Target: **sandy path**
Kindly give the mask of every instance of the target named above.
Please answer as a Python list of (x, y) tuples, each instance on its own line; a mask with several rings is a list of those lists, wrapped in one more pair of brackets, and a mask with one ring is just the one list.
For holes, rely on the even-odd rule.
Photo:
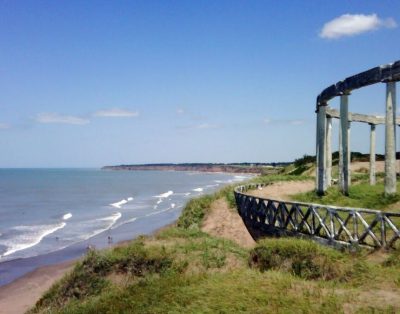
[[(204, 220), (202, 227), (202, 230), (214, 236), (222, 237), (233, 241), (244, 247), (250, 248), (254, 246), (255, 242), (247, 230), (241, 218), (235, 209), (230, 209), (225, 200), (219, 199), (212, 204), (210, 211)], [(261, 190), (248, 191), (248, 193), (256, 196), (277, 199), (290, 199), (289, 195), (300, 193), (312, 190), (316, 187), (314, 181), (290, 181), (288, 182), (277, 182), (265, 187)]]
[(241, 218), (235, 209), (230, 209), (227, 203), (224, 199), (220, 199), (212, 203), (211, 209), (204, 221), (202, 226), (202, 230), (214, 236), (222, 237), (231, 240), (244, 247), (250, 248), (254, 246), (255, 242), (248, 232)]
[(307, 192), (315, 189), (315, 182), (310, 180), (311, 181), (287, 181), (277, 182), (257, 190), (248, 191), (248, 194), (260, 197), (273, 199), (278, 200), (290, 200), (291, 198), (290, 196), (294, 194)]
[(37, 269), (5, 286), (0, 287), (0, 314), (17, 314), (24, 313), (31, 308), (48, 289), (67, 272), (72, 269), (74, 261), (70, 261), (59, 264), (46, 266)]

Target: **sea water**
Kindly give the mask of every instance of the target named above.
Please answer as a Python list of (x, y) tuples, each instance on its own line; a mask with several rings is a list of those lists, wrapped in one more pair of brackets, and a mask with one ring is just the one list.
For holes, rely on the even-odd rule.
[(78, 257), (84, 253), (87, 247), (104, 248), (116, 242), (130, 239), (137, 235), (151, 232), (176, 220), (179, 216), (185, 203), (191, 198), (215, 191), (221, 186), (243, 180), (249, 177), (222, 173), (203, 173), (168, 171), (115, 171), (95, 169), (0, 169), (0, 285), (7, 283), (35, 267)]

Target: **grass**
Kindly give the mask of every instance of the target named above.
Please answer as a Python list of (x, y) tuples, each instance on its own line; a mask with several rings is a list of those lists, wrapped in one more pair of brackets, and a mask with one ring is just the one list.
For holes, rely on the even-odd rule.
[(366, 275), (369, 271), (367, 264), (357, 256), (354, 257), (349, 254), (342, 253), (332, 248), (322, 246), (309, 240), (277, 239), (266, 239), (259, 241), (257, 246), (250, 253), (249, 264), (253, 267), (260, 269), (261, 271), (276, 270), (287, 272), (304, 279), (313, 279), (332, 280), (348, 282)]
[[(400, 301), (382, 299), (375, 291), (400, 293), (400, 276), (399, 251), (388, 254), (379, 262), (371, 262), (367, 253), (355, 255), (319, 245), (313, 242), (292, 238), (261, 240), (256, 247), (250, 250), (241, 247), (231, 241), (211, 236), (201, 231), (201, 223), (215, 200), (223, 198), (233, 207), (233, 187), (229, 186), (214, 194), (200, 197), (189, 201), (175, 226), (164, 229), (154, 236), (141, 237), (128, 245), (104, 251), (90, 251), (84, 259), (75, 266), (74, 270), (51, 288), (39, 301), (31, 313), (264, 313), (268, 312), (285, 313), (343, 313), (345, 306), (350, 312), (371, 313), (385, 312), (392, 313), (400, 310)], [(252, 182), (263, 183), (292, 180), (308, 180), (307, 176), (276, 175), (254, 178)], [(370, 191), (362, 187), (358, 191), (354, 185), (350, 198), (371, 205), (375, 196), (369, 196)], [(325, 200), (340, 200), (332, 191)], [(302, 195), (307, 201), (314, 200), (311, 195)]]
[[(372, 209), (384, 209), (388, 206), (397, 202), (400, 201), (400, 195), (396, 194), (392, 196), (386, 196), (384, 193), (384, 187), (382, 183), (372, 186), (366, 183), (362, 183), (350, 186), (348, 196), (343, 195), (339, 190), (337, 186), (331, 187), (327, 190), (326, 194), (322, 196), (318, 196), (314, 191), (292, 195), (292, 199), (300, 202), (324, 204), (328, 204), (345, 207), (369, 208)], [(400, 187), (400, 182), (398, 185), (398, 190)]]

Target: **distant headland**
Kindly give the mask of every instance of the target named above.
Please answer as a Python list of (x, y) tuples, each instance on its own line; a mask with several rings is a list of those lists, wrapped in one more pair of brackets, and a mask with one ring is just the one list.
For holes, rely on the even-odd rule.
[(184, 171), (207, 172), (216, 172), (239, 173), (261, 174), (272, 173), (277, 173), (281, 168), (290, 163), (284, 162), (260, 163), (249, 163), (244, 163), (175, 163), (141, 164), (106, 166), (102, 167), (103, 170), (127, 170), (136, 171), (140, 170), (173, 171)]

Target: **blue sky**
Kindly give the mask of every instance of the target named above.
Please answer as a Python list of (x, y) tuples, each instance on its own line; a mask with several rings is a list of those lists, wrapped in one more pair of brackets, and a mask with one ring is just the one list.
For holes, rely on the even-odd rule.
[[(315, 153), (315, 99), (322, 89), (346, 77), (375, 66), (400, 59), (400, 3), (396, 1), (99, 1), (0, 1), (0, 144), (2, 148), (0, 167), (97, 167), (110, 164), (163, 162), (198, 162), (289, 161), (302, 155)], [(354, 92), (350, 99), (350, 111), (362, 113), (384, 113), (384, 84)], [(353, 125), (351, 143), (354, 150), (368, 152), (368, 125)], [(378, 127), (378, 150), (383, 151), (383, 127)], [(337, 131), (334, 126), (334, 142), (336, 146)]]

